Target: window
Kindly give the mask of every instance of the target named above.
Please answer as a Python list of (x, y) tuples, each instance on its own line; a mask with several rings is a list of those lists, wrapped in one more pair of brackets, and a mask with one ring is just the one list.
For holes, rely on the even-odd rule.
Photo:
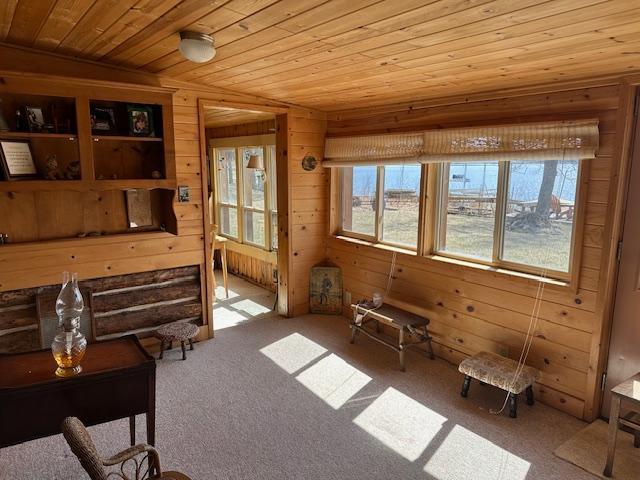
[[(272, 134), (252, 137), (240, 137), (211, 140), (216, 171), (215, 180), (216, 218), (220, 234), (241, 242), (268, 250), (277, 250), (277, 202), (275, 144), (275, 138)], [(247, 168), (250, 155), (261, 157), (266, 171)]]
[(275, 145), (269, 145), (269, 149), (267, 173), (269, 177), (268, 186), (269, 184), (269, 217), (271, 222), (270, 226), (271, 238), (271, 245), (273, 250), (277, 250), (278, 244), (278, 223), (277, 200), (277, 180), (276, 157), (276, 152)]
[(443, 164), (440, 168), (439, 196), (436, 235), (436, 251), (441, 254), (476, 259), (489, 264), (510, 266), (524, 270), (537, 270), (544, 269), (566, 275), (570, 269), (579, 168), (578, 160), (546, 161), (517, 161)]
[(231, 148), (216, 149), (215, 154), (217, 169), (217, 200), (219, 215), (219, 232), (233, 238), (238, 238), (238, 232), (237, 209), (238, 208), (237, 179), (236, 150)]
[(493, 236), (496, 214), (496, 206), (498, 162), (488, 162), (481, 164), (452, 163), (442, 165), (442, 177), (440, 201), (440, 213), (442, 217), (438, 230), (439, 250), (445, 252), (491, 261), (493, 253)]
[(262, 158), (263, 165), (265, 155), (263, 147), (242, 147), (243, 157), (243, 187), (244, 197), (243, 201), (244, 223), (244, 241), (265, 248), (265, 189), (264, 172), (247, 168), (250, 156), (255, 155)]
[(382, 167), (370, 166), (360, 166), (341, 168), (342, 184), (342, 197), (341, 222), (343, 234), (373, 241), (395, 245), (411, 249), (417, 249), (420, 200), (421, 166), (417, 164), (391, 165)]
[(566, 278), (571, 265), (579, 166), (578, 160), (551, 160), (547, 161), (501, 161), (445, 163), (431, 166), (428, 171), (439, 177), (433, 186), (436, 200), (432, 209), (425, 213), (425, 220), (433, 241), (419, 245), (420, 217), (421, 203), (421, 168), (419, 164), (340, 167), (341, 197), (341, 223), (340, 234), (356, 238), (444, 256), (461, 258), (511, 269), (536, 273), (545, 268), (551, 276)]

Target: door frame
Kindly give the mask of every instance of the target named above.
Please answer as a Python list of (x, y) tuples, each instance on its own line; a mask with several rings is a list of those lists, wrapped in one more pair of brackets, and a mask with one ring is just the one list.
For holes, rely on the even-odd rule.
[(289, 196), (288, 140), (288, 119), (290, 112), (289, 107), (233, 102), (203, 98), (198, 98), (198, 119), (200, 154), (200, 165), (202, 188), (203, 192), (207, 192), (207, 199), (203, 203), (203, 211), (204, 247), (206, 270), (206, 290), (209, 325), (209, 339), (214, 337), (213, 303), (214, 299), (212, 254), (211, 243), (210, 223), (211, 213), (208, 199), (209, 175), (208, 148), (206, 136), (205, 117), (205, 109), (221, 107), (272, 113), (275, 115), (276, 131), (277, 206), (278, 210), (278, 258), (277, 313), (287, 317), (289, 313), (289, 260), (291, 247), (289, 240), (290, 221), (289, 208)]
[(609, 359), (610, 345), (619, 270), (618, 251), (619, 245), (622, 240), (627, 202), (631, 165), (634, 147), (640, 90), (640, 76), (636, 75), (621, 79), (619, 103), (616, 125), (616, 135), (619, 139), (614, 150), (608, 201), (607, 218), (611, 218), (610, 234), (606, 235), (601, 264), (601, 275), (604, 285), (597, 297), (596, 318), (602, 318), (601, 328), (594, 331), (592, 336), (590, 362), (591, 367), (587, 377), (589, 385), (594, 385), (593, 396), (588, 396), (585, 403), (584, 418), (589, 421), (599, 417), (606, 417), (609, 413), (602, 411), (605, 390), (605, 377)]

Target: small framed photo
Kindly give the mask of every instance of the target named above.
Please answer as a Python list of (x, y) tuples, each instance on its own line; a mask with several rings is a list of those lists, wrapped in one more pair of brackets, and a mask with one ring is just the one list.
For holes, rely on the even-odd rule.
[(133, 136), (144, 136), (149, 137), (154, 136), (153, 113), (152, 108), (148, 106), (136, 105), (128, 105), (127, 107), (129, 122), (129, 133)]
[(44, 115), (41, 107), (26, 106), (25, 111), (27, 122), (28, 127), (30, 132), (41, 132), (45, 124)]
[(15, 180), (23, 178), (38, 178), (38, 173), (31, 152), (29, 142), (21, 140), (2, 140), (0, 143), (0, 169), (7, 180)]
[(189, 188), (188, 186), (178, 186), (178, 202), (181, 203), (186, 203), (190, 201), (190, 197)]
[(112, 134), (116, 132), (116, 126), (114, 109), (107, 107), (92, 107), (91, 109), (90, 116), (92, 133), (100, 135), (101, 134)]

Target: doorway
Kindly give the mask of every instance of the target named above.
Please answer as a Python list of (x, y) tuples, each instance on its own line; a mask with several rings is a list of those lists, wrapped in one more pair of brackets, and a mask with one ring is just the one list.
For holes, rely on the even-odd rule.
[(608, 417), (610, 404), (610, 393), (611, 389), (636, 373), (640, 372), (640, 319), (638, 315), (638, 305), (640, 305), (640, 239), (640, 218), (637, 208), (640, 203), (640, 122), (636, 121), (633, 144), (623, 231), (623, 239), (619, 253), (619, 266), (609, 350), (606, 380), (601, 412), (603, 416)]
[(207, 104), (201, 105), (207, 170), (209, 223), (214, 290), (214, 328), (218, 329), (236, 325), (256, 316), (272, 312), (286, 314), (278, 300), (281, 287), (279, 267), (280, 221), (278, 211), (278, 156), (276, 128), (278, 116), (278, 112)]

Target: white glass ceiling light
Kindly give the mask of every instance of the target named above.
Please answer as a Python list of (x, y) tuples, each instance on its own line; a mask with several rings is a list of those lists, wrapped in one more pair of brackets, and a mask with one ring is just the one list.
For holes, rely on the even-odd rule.
[(198, 63), (203, 63), (211, 60), (215, 56), (216, 52), (214, 45), (214, 40), (212, 36), (198, 32), (184, 31), (180, 33), (180, 39), (179, 50), (186, 59)]

